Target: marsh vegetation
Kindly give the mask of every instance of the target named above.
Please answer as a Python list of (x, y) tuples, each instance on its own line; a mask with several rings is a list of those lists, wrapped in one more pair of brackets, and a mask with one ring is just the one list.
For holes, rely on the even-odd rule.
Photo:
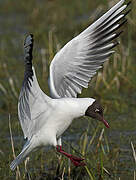
[(127, 18), (128, 22), (123, 29), (124, 31), (119, 40), (120, 44), (115, 49), (116, 52), (92, 80), (88, 89), (83, 91), (82, 97), (94, 97), (100, 100), (104, 106), (105, 119), (109, 122), (111, 128), (107, 129), (101, 124), (91, 119), (85, 117), (75, 120), (68, 130), (64, 133), (63, 140), (63, 145), (69, 152), (82, 157), (86, 158), (86, 166), (81, 168), (76, 168), (64, 157), (60, 157), (53, 148), (48, 147), (35, 152), (30, 155), (29, 159), (20, 165), (16, 172), (11, 172), (9, 166), (14, 157), (19, 153), (24, 142), (23, 135), (17, 116), (17, 109), (18, 97), (22, 83), (24, 73), (23, 54), (23, 42), (26, 35), (32, 32), (35, 36), (34, 55), (34, 65), (36, 70), (39, 83), (42, 89), (49, 95), (48, 85), (47, 81), (48, 77), (48, 68), (51, 61), (56, 52), (67, 42), (82, 31), (117, 1), (98, 0), (94, 1), (88, 0), (42, 0), (38, 1), (26, 0), (20, 2), (16, 1), (5, 0), (0, 2), (1, 11), (0, 16), (0, 20), (1, 24), (0, 29), (0, 179), (6, 180), (19, 179), (35, 179), (39, 180), (48, 179), (80, 179), (85, 180), (89, 179), (94, 180), (123, 180), (136, 179), (136, 157), (135, 153), (136, 149), (136, 74), (136, 21), (135, 17), (136, 11), (136, 2), (133, 0), (131, 6), (132, 10)]

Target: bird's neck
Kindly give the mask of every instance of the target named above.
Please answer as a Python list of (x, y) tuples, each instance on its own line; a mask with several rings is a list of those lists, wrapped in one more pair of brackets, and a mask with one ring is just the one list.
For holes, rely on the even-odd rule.
[(73, 113), (75, 116), (75, 118), (79, 117), (84, 116), (87, 109), (90, 105), (92, 105), (95, 100), (96, 99), (90, 98), (72, 98), (71, 100), (74, 102), (69, 104), (72, 104), (73, 107), (71, 107), (71, 111), (73, 111)]

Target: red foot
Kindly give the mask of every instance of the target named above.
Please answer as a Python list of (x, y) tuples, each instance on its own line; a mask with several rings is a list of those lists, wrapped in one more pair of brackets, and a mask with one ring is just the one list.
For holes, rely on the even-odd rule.
[(87, 165), (83, 162), (80, 162), (84, 160), (84, 158), (80, 158), (72, 155), (70, 154), (69, 154), (63, 150), (62, 151), (62, 147), (57, 145), (56, 148), (58, 152), (64, 155), (70, 159), (72, 163), (76, 166), (84, 166)]

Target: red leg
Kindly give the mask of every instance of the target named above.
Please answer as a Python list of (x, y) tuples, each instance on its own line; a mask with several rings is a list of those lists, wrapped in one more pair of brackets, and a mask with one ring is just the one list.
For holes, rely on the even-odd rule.
[(72, 163), (76, 166), (83, 166), (87, 165), (83, 162), (80, 162), (84, 160), (85, 159), (81, 158), (80, 158), (72, 155), (68, 153), (63, 150), (62, 151), (62, 147), (57, 145), (56, 148), (58, 152), (64, 155), (70, 159)]

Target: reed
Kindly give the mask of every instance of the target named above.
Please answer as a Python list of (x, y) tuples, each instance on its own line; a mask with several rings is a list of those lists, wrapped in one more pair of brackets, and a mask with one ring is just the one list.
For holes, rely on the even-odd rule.
[[(30, 161), (28, 159), (17, 168), (15, 174), (11, 172), (7, 166), (16, 155), (21, 149), (20, 143), (13, 139), (13, 132), (22, 138), (21, 129), (17, 117), (17, 102), (23, 78), (23, 43), (24, 35), (16, 32), (13, 35), (11, 33), (1, 37), (0, 48), (0, 96), (1, 94), (0, 110), (1, 114), (6, 114), (10, 112), (9, 118), (4, 121), (5, 125), (0, 120), (0, 126), (2, 127), (1, 136), (1, 145), (0, 153), (2, 161), (0, 161), (0, 179), (6, 180), (15, 179), (36, 179), (34, 180), (43, 179), (49, 180), (52, 179), (64, 179), (74, 180), (78, 179), (93, 180), (122, 180), (125, 178), (136, 180), (136, 161), (135, 142), (130, 136), (131, 142), (131, 151), (125, 154), (126, 158), (130, 157), (130, 161), (126, 161), (122, 164), (122, 141), (119, 146), (116, 142), (111, 140), (108, 133), (101, 124), (97, 124), (87, 118), (83, 120), (87, 122), (87, 128), (79, 132), (79, 140), (71, 141), (64, 140), (63, 145), (72, 154), (85, 157), (86, 166), (82, 168), (74, 168), (64, 157), (60, 157), (53, 149), (37, 151), (30, 156)], [(10, 12), (20, 12), (24, 13), (27, 20), (27, 24), (20, 25), (21, 29), (29, 29), (29, 31), (34, 33), (35, 37), (34, 63), (37, 64), (36, 71), (41, 71), (38, 80), (42, 88), (48, 93), (47, 84), (49, 69), (49, 65), (56, 52), (72, 37), (78, 34), (98, 16), (109, 6), (108, 1), (103, 1), (99, 0), (95, 1), (85, 0), (84, 2), (75, 0), (64, 1), (62, 0), (58, 1), (34, 2), (31, 0), (29, 2), (21, 1), (20, 7), (16, 1), (12, 2), (8, 0), (4, 3), (1, 3), (1, 13)], [(135, 15), (136, 11), (136, 3), (134, 0), (131, 14), (128, 17), (128, 24), (125, 28), (125, 32), (119, 40), (120, 44), (115, 49), (116, 53), (110, 57), (110, 61), (105, 62), (104, 66), (92, 80), (89, 86), (89, 90), (83, 92), (83, 96), (94, 96), (102, 101), (105, 107), (104, 115), (111, 120), (111, 131), (115, 130), (118, 126), (122, 129), (126, 122), (128, 123), (126, 129), (129, 130), (129, 120), (135, 117), (135, 104), (134, 100), (129, 100), (136, 89), (135, 53), (136, 45), (135, 43), (136, 25)], [(129, 119), (122, 118), (123, 125), (119, 125), (118, 114), (114, 117), (113, 112), (123, 113), (127, 116), (129, 106), (133, 108), (129, 115)], [(7, 147), (8, 141), (4, 139), (10, 131), (10, 136), (11, 146)], [(69, 134), (76, 130), (75, 125), (68, 130)], [(94, 11), (95, 7), (102, 3), (104, 4)], [(9, 158), (5, 158), (5, 150), (7, 148), (7, 152)], [(21, 22), (17, 17), (15, 26)], [(90, 7), (92, 11), (89, 21), (87, 16), (90, 16)], [(7, 123), (10, 129), (4, 127)], [(9, 21), (4, 27), (8, 28)], [(122, 171), (126, 167), (130, 170)], [(29, 18), (25, 15), (29, 14)], [(13, 118), (11, 122), (11, 114)], [(129, 167), (134, 170), (132, 172)], [(15, 142), (17, 145), (13, 146)]]
[[(9, 115), (9, 129), (10, 133), (11, 145), (13, 156), (14, 160), (16, 158), (14, 145), (12, 133), (11, 122), (10, 117), (10, 113)], [(21, 180), (21, 176), (19, 168), (19, 166), (17, 166), (16, 175), (16, 180)]]

